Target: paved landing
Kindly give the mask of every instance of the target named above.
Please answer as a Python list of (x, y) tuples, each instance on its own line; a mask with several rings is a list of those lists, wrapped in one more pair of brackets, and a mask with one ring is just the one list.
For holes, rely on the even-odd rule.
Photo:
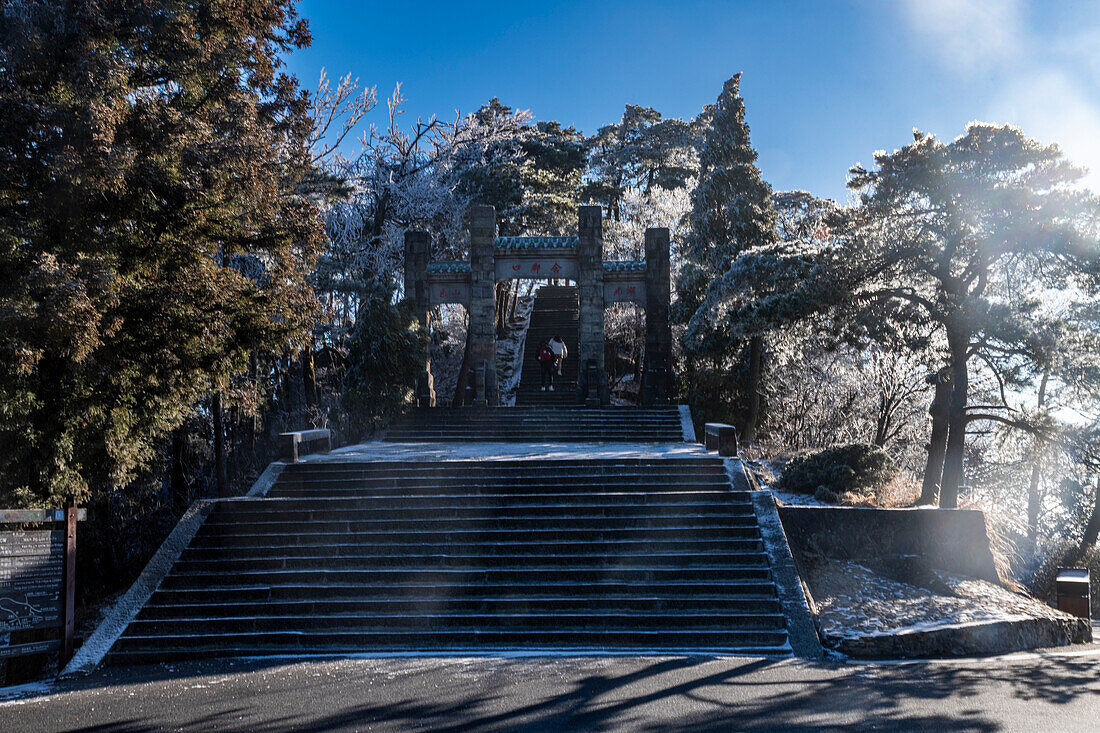
[(532, 731), (607, 730), (654, 731), (888, 730), (1025, 731), (1094, 731), (1100, 716), (1100, 653), (1021, 655), (980, 660), (886, 665), (817, 664), (796, 660), (682, 657), (353, 659), (297, 662), (278, 660), (178, 664), (104, 670), (57, 688), (35, 690), (29, 697), (0, 704), (0, 731), (145, 731), (171, 729), (279, 731), (363, 730)]
[(709, 453), (698, 443), (635, 443), (623, 442), (589, 443), (544, 442), (534, 443), (507, 443), (503, 442), (443, 444), (430, 442), (414, 443), (389, 443), (379, 441), (358, 444), (337, 449), (328, 454), (315, 454), (302, 457), (302, 461), (387, 461), (417, 459), (455, 460), (578, 459), (653, 458), (715, 457), (714, 451)]

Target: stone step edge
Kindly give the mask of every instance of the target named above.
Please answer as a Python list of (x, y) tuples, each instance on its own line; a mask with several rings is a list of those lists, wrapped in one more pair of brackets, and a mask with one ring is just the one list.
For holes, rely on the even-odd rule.
[[(258, 616), (251, 615), (233, 616), (204, 616), (136, 619), (134, 623), (145, 624), (171, 622), (252, 621), (261, 619), (265, 621), (308, 621), (315, 618), (348, 620), (435, 619), (517, 619), (534, 618), (543, 619), (589, 617), (596, 619), (621, 619), (628, 621), (637, 619), (637, 613), (597, 609), (590, 614), (580, 611), (539, 611), (533, 614), (525, 613), (501, 613), (457, 611), (447, 613), (397, 612), (362, 614), (351, 613), (292, 615), (283, 614)], [(711, 612), (696, 610), (684, 611), (671, 610), (667, 611), (646, 611), (647, 617), (661, 619), (728, 620), (732, 622), (741, 619), (786, 619), (781, 612)]]
[[(508, 603), (537, 601), (541, 603), (567, 602), (588, 603), (623, 602), (641, 602), (664, 603), (686, 600), (684, 596), (645, 596), (618, 594), (617, 595), (595, 596), (562, 595), (548, 596), (448, 596), (446, 602)], [(186, 609), (208, 607), (239, 606), (244, 607), (297, 604), (308, 605), (331, 603), (423, 603), (440, 599), (411, 599), (404, 597), (389, 598), (385, 597), (350, 597), (345, 599), (329, 598), (302, 600), (217, 601), (207, 603), (158, 603), (148, 606), (160, 609)], [(779, 602), (775, 596), (763, 595), (731, 595), (697, 594), (685, 597), (690, 600), (704, 603)], [(157, 594), (188, 594), (196, 591), (176, 589), (160, 589)]]

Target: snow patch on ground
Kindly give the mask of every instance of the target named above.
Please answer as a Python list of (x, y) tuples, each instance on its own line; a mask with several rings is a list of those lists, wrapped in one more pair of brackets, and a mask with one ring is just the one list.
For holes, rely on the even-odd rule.
[(853, 639), (870, 636), (906, 634), (986, 622), (1059, 617), (1058, 612), (1034, 598), (1009, 591), (989, 581), (952, 575), (936, 570), (929, 571), (934, 589), (889, 578), (859, 563), (841, 560), (825, 560), (812, 563), (808, 579), (818, 614), (818, 622), (824, 637)]
[(535, 297), (524, 297), (519, 299), (516, 306), (515, 319), (506, 336), (497, 340), (498, 387), (500, 394), (500, 402), (502, 406), (515, 406), (516, 394), (521, 377), (526, 338)]
[(15, 701), (10, 704), (19, 704), (25, 701), (24, 698), (41, 697), (51, 694), (55, 688), (52, 682), (39, 681), (28, 683), (4, 687), (0, 687), (0, 702)]
[(696, 434), (689, 405), (678, 405), (678, 410), (681, 421), (681, 428), (684, 442), (691, 443), (696, 443)]
[(436, 442), (412, 443), (390, 443), (378, 441), (343, 447), (326, 454), (313, 454), (302, 458), (304, 462), (455, 460), (517, 460), (535, 458), (555, 459), (594, 458), (614, 458), (713, 457), (700, 444), (677, 443), (633, 443), (629, 442), (579, 443), (550, 442), (538, 443), (498, 442), (453, 444)]
[(761, 486), (766, 490), (770, 491), (775, 498), (780, 501), (782, 505), (797, 506), (837, 507), (837, 505), (821, 501), (809, 494), (800, 494), (778, 491), (768, 486)]

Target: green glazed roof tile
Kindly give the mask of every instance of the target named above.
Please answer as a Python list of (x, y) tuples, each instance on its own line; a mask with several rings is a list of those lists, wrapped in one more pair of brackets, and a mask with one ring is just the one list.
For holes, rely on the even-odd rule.
[(603, 266), (605, 271), (645, 271), (645, 261), (604, 261)]
[(563, 248), (577, 247), (579, 243), (579, 236), (541, 236), (537, 237), (523, 236), (496, 237), (495, 246), (501, 249)]
[(427, 267), (427, 271), (437, 273), (457, 273), (470, 272), (471, 266), (468, 261), (431, 261)]

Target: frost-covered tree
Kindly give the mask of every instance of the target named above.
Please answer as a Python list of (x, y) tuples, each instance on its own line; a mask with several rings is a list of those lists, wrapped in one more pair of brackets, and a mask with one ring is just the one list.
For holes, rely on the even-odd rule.
[(1036, 298), (1005, 298), (994, 287), (1013, 268), (1025, 269), (1036, 284), (1049, 289), (1048, 298), (1058, 291), (1096, 291), (1100, 269), (1100, 200), (1074, 186), (1084, 173), (1067, 162), (1057, 146), (1042, 146), (1015, 128), (973, 124), (965, 135), (948, 144), (916, 132), (913, 144), (893, 153), (876, 154), (876, 170), (853, 167), (850, 188), (862, 192), (855, 241), (867, 256), (857, 278), (865, 303), (883, 302), (921, 310), (943, 328), (949, 354), (952, 390), (948, 413), (949, 430), (941, 486), (941, 506), (954, 506), (962, 480), (967, 426), (976, 421), (1019, 423), (1015, 418), (971, 404), (968, 393), (971, 361), (984, 354), (1005, 352), (1037, 335), (1047, 319)]
[(521, 140), (521, 147), (525, 156), (521, 171), (523, 189), (518, 228), (524, 233), (535, 235), (563, 235), (574, 232), (577, 224), (577, 212), (581, 197), (581, 188), (588, 150), (586, 139), (572, 127), (564, 127), (556, 121), (539, 121), (532, 127), (527, 128)]
[(685, 187), (698, 170), (698, 153), (703, 125), (698, 119), (688, 122), (674, 118), (664, 119), (656, 109), (627, 104), (620, 122), (599, 129), (588, 142), (590, 149), (584, 194), (585, 198), (601, 205), (611, 222), (619, 222), (625, 217), (622, 205), (625, 194), (632, 189), (647, 193), (656, 187), (673, 190)]
[[(1057, 146), (1042, 146), (1014, 128), (976, 124), (950, 144), (916, 132), (914, 143), (893, 153), (876, 154), (876, 169), (853, 168), (850, 186), (862, 193), (859, 205), (848, 212), (832, 244), (803, 251), (748, 252), (736, 266), (741, 272), (767, 271), (773, 284), (770, 292), (716, 317), (726, 325), (748, 319), (789, 321), (815, 313), (830, 313), (838, 322), (854, 323), (881, 340), (902, 324), (919, 339), (942, 337), (951, 385), (946, 414), (947, 432), (942, 471), (930, 462), (929, 470), (941, 476), (941, 505), (955, 506), (962, 477), (967, 426), (980, 420), (1032, 431), (1040, 427), (1010, 412), (1011, 406), (971, 402), (973, 363), (1026, 385), (1035, 372), (1010, 366), (1050, 327), (1050, 317), (1041, 304), (1076, 293), (1095, 294), (1100, 270), (1100, 202), (1075, 185), (1082, 174), (1065, 160)], [(1022, 273), (1044, 298), (1024, 297), (1003, 286), (1011, 273)]]
[(343, 310), (353, 319), (358, 292), (375, 292), (379, 284), (393, 291), (399, 288), (404, 231), (415, 226), (433, 232), (438, 257), (460, 257), (464, 255), (463, 216), (473, 197), (481, 193), (471, 182), (479, 171), (514, 168), (522, 164), (523, 154), (516, 144), (531, 118), (525, 111), (459, 116), (447, 123), (436, 117), (417, 121), (409, 131), (401, 126), (404, 100), (399, 84), (388, 101), (388, 125), (382, 129), (372, 127), (362, 140), (362, 152), (350, 159), (337, 156), (329, 163), (332, 172), (348, 183), (350, 195), (325, 207), (323, 215), (330, 246), (318, 269), (318, 289), (334, 301), (344, 298)]
[(690, 320), (684, 348), (687, 386), (692, 403), (711, 414), (716, 408), (733, 414), (746, 442), (753, 442), (760, 410), (760, 384), (763, 365), (763, 340), (759, 333), (749, 334), (747, 343), (721, 338), (708, 338), (716, 327), (712, 317), (726, 292), (719, 281), (740, 253), (750, 248), (775, 244), (778, 240), (776, 212), (772, 204), (770, 187), (761, 177), (745, 120), (745, 106), (739, 92), (740, 73), (727, 81), (714, 107), (705, 115), (709, 122), (704, 134), (698, 182), (693, 192), (688, 236), (679, 273), (674, 313), (681, 322)]
[[(620, 220), (606, 222), (604, 233), (604, 256), (606, 260), (644, 260), (644, 247), (645, 229), (655, 227), (669, 228), (672, 242), (679, 241), (690, 206), (690, 192), (695, 180), (689, 179), (685, 186), (670, 189), (654, 186), (648, 192), (634, 188), (626, 188), (620, 203)], [(644, 311), (629, 304), (616, 304), (605, 311), (605, 339), (610, 353), (629, 355), (633, 376), (640, 385), (641, 369), (644, 362), (645, 344)], [(678, 261), (673, 257), (672, 273), (675, 278)]]

